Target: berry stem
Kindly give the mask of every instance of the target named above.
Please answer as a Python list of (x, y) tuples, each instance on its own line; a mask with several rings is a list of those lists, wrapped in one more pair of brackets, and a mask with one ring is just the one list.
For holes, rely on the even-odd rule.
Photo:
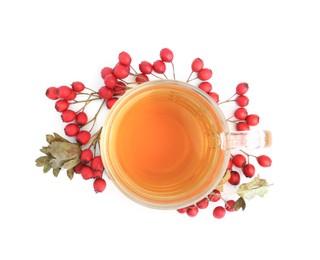
[(93, 122), (93, 123), (89, 131), (90, 133), (93, 129), (93, 128), (95, 125), (98, 115), (99, 114), (101, 110), (103, 105), (104, 105), (105, 101), (106, 100), (103, 100), (98, 110), (93, 118), (86, 123), (86, 125), (87, 125), (92, 122)]
[(188, 75), (190, 76), (188, 77), (186, 82), (189, 82), (191, 77), (193, 73), (193, 71), (190, 71), (192, 72)]
[(228, 99), (224, 101), (218, 103), (218, 105), (219, 105), (230, 102), (234, 101), (236, 101), (231, 99), (236, 95), (238, 95), (236, 93), (234, 94)]
[(151, 75), (157, 78), (162, 80), (164, 78), (162, 78), (158, 76), (153, 73), (151, 73)]
[(102, 99), (100, 97), (96, 97), (98, 98), (94, 98), (85, 100), (80, 100), (78, 101), (76, 100), (72, 102), (70, 102), (70, 104), (74, 104), (86, 102), (87, 104), (87, 102), (90, 103), (92, 101)]
[(85, 88), (85, 89), (90, 90), (92, 92), (97, 94), (97, 92), (90, 88), (86, 87)]
[(135, 72), (133, 73), (138, 74), (138, 72), (134, 69), (132, 65), (130, 65), (130, 68)]
[(176, 78), (175, 73), (175, 69), (174, 64), (175, 63), (171, 62), (173, 73), (173, 77), (175, 81)]

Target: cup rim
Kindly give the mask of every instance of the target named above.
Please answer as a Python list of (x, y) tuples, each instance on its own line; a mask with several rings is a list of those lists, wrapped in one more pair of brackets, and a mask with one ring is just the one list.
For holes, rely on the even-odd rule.
[(108, 155), (106, 143), (108, 134), (110, 130), (110, 125), (123, 103), (136, 93), (145, 89), (155, 86), (164, 84), (169, 85), (174, 85), (180, 87), (187, 87), (195, 92), (208, 102), (220, 119), (221, 126), (223, 130), (221, 138), (221, 146), (223, 149), (225, 154), (218, 173), (212, 185), (192, 203), (195, 203), (208, 195), (219, 183), (225, 174), (230, 157), (230, 152), (226, 144), (227, 142), (227, 137), (230, 132), (225, 116), (216, 102), (205, 92), (189, 83), (177, 80), (168, 80), (164, 79), (162, 80), (154, 80), (145, 82), (135, 86), (120, 97), (110, 110), (107, 115), (101, 131), (100, 143), (101, 153), (101, 157), (108, 176), (119, 190), (130, 199), (141, 205), (157, 209), (176, 209), (186, 207), (192, 205), (190, 201), (177, 205), (157, 204), (144, 201), (125, 189), (114, 176), (110, 171), (112, 167)]

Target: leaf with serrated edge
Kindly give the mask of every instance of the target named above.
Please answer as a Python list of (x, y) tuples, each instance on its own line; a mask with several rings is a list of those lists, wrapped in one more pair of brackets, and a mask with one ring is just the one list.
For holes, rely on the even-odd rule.
[(46, 164), (48, 165), (44, 165), (43, 168), (43, 172), (45, 173), (49, 172), (51, 168), (52, 168), (50, 164)]
[(47, 134), (46, 137), (46, 141), (50, 144), (55, 141), (55, 137), (52, 135), (51, 134)]
[(62, 168), (54, 168), (56, 169), (52, 169), (54, 170), (52, 171), (54, 176), (57, 177), (61, 169)]
[(265, 179), (260, 179), (259, 175), (250, 182), (240, 185), (240, 186), (237, 192), (239, 196), (243, 197), (247, 199), (251, 199), (255, 197), (257, 195), (261, 197), (262, 197), (267, 193), (269, 185)]
[(36, 162), (36, 166), (40, 167), (45, 165), (49, 163), (50, 158), (47, 156), (42, 156), (38, 158), (37, 158), (35, 162)]
[(48, 147), (42, 147), (40, 150), (41, 152), (47, 155), (51, 155), (48, 149)]
[(53, 133), (55, 138), (55, 141), (67, 142), (70, 143), (69, 141), (58, 134), (57, 133)]
[(74, 175), (74, 171), (73, 168), (72, 169), (68, 169), (67, 172), (67, 176), (68, 176), (70, 180), (72, 180)]
[(243, 210), (245, 210), (246, 206), (246, 203), (243, 197), (239, 197), (237, 201), (235, 203), (232, 208), (236, 211), (237, 211), (241, 208)]
[(64, 169), (68, 169), (68, 170), (73, 168), (75, 166), (80, 162), (80, 158), (78, 157), (75, 158), (70, 160), (64, 163), (62, 166)]
[(71, 143), (63, 142), (52, 142), (48, 147), (48, 149), (52, 156), (59, 160), (60, 161), (66, 161), (74, 158), (79, 156), (81, 152), (79, 145)]

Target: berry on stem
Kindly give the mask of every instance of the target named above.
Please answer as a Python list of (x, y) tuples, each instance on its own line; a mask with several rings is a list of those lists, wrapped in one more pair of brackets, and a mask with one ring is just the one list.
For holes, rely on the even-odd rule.
[(244, 155), (240, 154), (237, 154), (233, 156), (232, 161), (235, 166), (241, 168), (246, 164), (246, 157)]
[(105, 190), (106, 186), (106, 181), (102, 178), (99, 178), (95, 179), (95, 180), (93, 184), (94, 189), (96, 193), (103, 192)]
[(241, 95), (237, 97), (235, 101), (236, 101), (236, 102), (240, 107), (244, 107), (248, 105), (249, 103), (249, 99), (248, 97), (244, 95)]
[(262, 155), (258, 157), (257, 156), (257, 160), (260, 166), (265, 167), (270, 167), (272, 163), (272, 162), (271, 158), (265, 155)]
[(93, 153), (92, 153), (91, 149), (87, 148), (89, 149), (84, 149), (80, 154), (80, 159), (83, 164), (87, 164), (91, 161), (93, 157)]
[(250, 164), (246, 164), (243, 168), (242, 170), (243, 170), (244, 175), (248, 178), (252, 178), (255, 174), (255, 169), (254, 165)]
[(69, 102), (64, 99), (63, 99), (56, 101), (55, 105), (55, 109), (59, 112), (63, 112), (67, 110), (68, 109), (70, 104), (69, 103)]
[(130, 67), (126, 65), (120, 64), (122, 63), (117, 63), (114, 68), (113, 70), (113, 74), (116, 78), (120, 79), (124, 79), (125, 78), (129, 75), (130, 71)]
[(84, 112), (79, 112), (76, 116), (76, 122), (80, 125), (85, 125), (88, 121), (88, 117), (86, 113)]
[(85, 88), (84, 84), (81, 82), (75, 81), (77, 82), (74, 82), (71, 84), (73, 91), (78, 92), (80, 92), (84, 90)]
[[(98, 92), (99, 96), (104, 99), (107, 100), (111, 98), (112, 98), (112, 97), (114, 93), (114, 91), (112, 89), (105, 86), (104, 86), (100, 88)], [(119, 84), (118, 82), (117, 84)]]
[(75, 173), (80, 174), (80, 172), (83, 166), (82, 162), (80, 162), (73, 168)]
[(72, 93), (72, 89), (70, 87), (66, 86), (60, 86), (57, 90), (57, 94), (59, 98), (63, 99), (67, 99)]
[(79, 144), (83, 145), (88, 143), (90, 140), (91, 136), (90, 132), (89, 132), (85, 130), (81, 130), (83, 131), (79, 131), (79, 132), (76, 136), (76, 140)]
[(240, 120), (245, 120), (248, 115), (248, 113), (246, 109), (242, 107), (241, 107), (237, 109), (236, 110), (234, 113), (235, 118), (239, 119)]
[(226, 200), (225, 206), (226, 210), (230, 212), (233, 212), (234, 211), (233, 207), (235, 203), (235, 201), (233, 200), (228, 200), (227, 202)]
[(46, 91), (46, 93), (45, 93), (48, 98), (53, 100), (57, 100), (58, 98), (57, 92), (57, 88), (55, 87), (49, 87)]
[(91, 163), (91, 167), (94, 169), (92, 170), (96, 170), (103, 171), (104, 169), (104, 167), (101, 156), (94, 156), (96, 157), (92, 158)]
[(232, 185), (238, 185), (240, 182), (240, 174), (236, 171), (231, 171), (229, 180), (227, 181)]
[(252, 115), (248, 115), (246, 118), (246, 121), (248, 125), (253, 126), (259, 125), (258, 124), (260, 119), (258, 115), (254, 114), (250, 114)]
[(115, 87), (117, 83), (117, 80), (116, 76), (112, 74), (109, 74), (105, 76), (104, 81), (106, 87), (111, 88), (111, 89)]
[(200, 209), (204, 209), (208, 207), (209, 203), (209, 199), (207, 198), (203, 198), (203, 199), (196, 203), (196, 206)]
[(124, 51), (120, 53), (118, 57), (119, 62), (123, 65), (128, 66), (131, 64), (131, 60), (132, 60), (130, 55), (126, 52), (125, 53)]
[(243, 122), (238, 122), (236, 125), (237, 132), (238, 131), (245, 131), (250, 130), (250, 127), (247, 123)]
[(147, 75), (143, 74), (138, 74), (135, 79), (136, 82), (139, 83), (143, 83), (149, 81), (149, 79)]
[(198, 78), (201, 80), (206, 81), (204, 80), (209, 80), (212, 76), (212, 70), (207, 68), (205, 68), (201, 69), (198, 73)]
[(208, 195), (208, 199), (213, 202), (216, 202), (220, 200), (221, 196), (221, 192), (219, 190), (215, 189)]
[(154, 62), (153, 65), (153, 70), (158, 73), (160, 74), (164, 74), (166, 70), (166, 66), (164, 62), (162, 60), (158, 60)]
[(104, 67), (101, 71), (101, 75), (102, 79), (105, 79), (106, 76), (113, 73), (113, 69), (110, 67)]
[(173, 57), (173, 53), (170, 49), (166, 48), (163, 48), (160, 52), (160, 57), (162, 61), (167, 62), (172, 62), (174, 55)]
[(197, 207), (193, 205), (193, 206), (188, 207), (187, 212), (186, 212), (189, 217), (195, 217), (198, 213), (199, 210), (198, 207)]
[(236, 88), (236, 94), (240, 95), (244, 95), (246, 92), (247, 94), (247, 92), (249, 88), (248, 84), (244, 82), (240, 83), (239, 83)]
[(81, 169), (80, 170), (80, 174), (82, 175), (83, 179), (87, 180), (92, 178), (93, 176), (93, 171), (91, 167), (86, 165), (83, 165)]
[(218, 219), (220, 219), (224, 217), (226, 213), (226, 209), (225, 208), (221, 206), (218, 206), (214, 208), (213, 212), (213, 216)]
[(65, 110), (61, 115), (62, 121), (65, 122), (69, 122), (73, 121), (76, 117), (76, 115), (75, 111), (71, 110)]
[(202, 90), (207, 93), (211, 93), (210, 92), (212, 89), (212, 84), (209, 82), (204, 81), (206, 82), (201, 82), (198, 87)]
[(113, 90), (115, 96), (116, 95), (120, 96), (123, 95), (126, 91), (127, 85), (123, 82), (119, 81), (116, 86), (115, 86)]
[(189, 208), (179, 208), (181, 209), (177, 209), (177, 213), (178, 212), (181, 214), (186, 213), (188, 209)]
[(147, 61), (142, 61), (139, 65), (139, 70), (144, 74), (148, 74), (152, 73), (153, 67), (151, 63)]
[(219, 102), (219, 95), (218, 94), (214, 92), (211, 92), (207, 94), (217, 103)]
[(198, 72), (203, 69), (204, 65), (204, 63), (202, 59), (198, 58), (197, 58), (195, 59), (194, 59), (191, 65), (191, 68), (193, 72)]
[(114, 97), (112, 98), (108, 100), (107, 100), (106, 104), (108, 109), (111, 109), (114, 104), (114, 103), (119, 99)]
[(79, 132), (80, 129), (78, 125), (79, 124), (71, 123), (67, 125), (66, 125), (64, 129), (66, 135), (71, 137), (72, 136), (76, 136)]

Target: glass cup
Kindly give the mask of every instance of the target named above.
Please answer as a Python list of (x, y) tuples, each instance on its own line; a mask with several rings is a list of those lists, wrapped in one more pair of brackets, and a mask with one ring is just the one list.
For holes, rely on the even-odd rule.
[(230, 131), (226, 118), (216, 103), (209, 95), (198, 88), (187, 83), (175, 80), (156, 80), (141, 84), (128, 91), (114, 104), (105, 121), (101, 134), (100, 145), (102, 158), (107, 174), (121, 192), (134, 201), (145, 206), (158, 209), (178, 209), (194, 204), (209, 194), (219, 184), (225, 173), (229, 162), (231, 149), (254, 148), (266, 147), (271, 145), (271, 133), (267, 131)]

